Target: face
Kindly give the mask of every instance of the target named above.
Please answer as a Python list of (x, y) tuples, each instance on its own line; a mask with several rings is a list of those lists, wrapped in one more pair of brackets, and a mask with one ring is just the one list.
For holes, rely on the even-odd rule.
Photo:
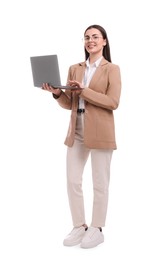
[(103, 48), (106, 44), (106, 39), (103, 39), (103, 37), (101, 33), (98, 29), (92, 28), (85, 32), (84, 39), (84, 44), (85, 48), (90, 55), (91, 55), (95, 54), (96, 56), (99, 55), (101, 56), (103, 51)]

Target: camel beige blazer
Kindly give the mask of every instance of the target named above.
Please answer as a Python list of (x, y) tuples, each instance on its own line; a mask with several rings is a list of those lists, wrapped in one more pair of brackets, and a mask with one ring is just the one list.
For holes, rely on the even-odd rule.
[[(118, 65), (113, 64), (109, 62), (103, 58), (100, 63), (95, 72), (92, 78), (88, 87), (77, 93), (74, 91), (72, 92), (68, 90), (62, 92), (59, 98), (53, 95), (56, 99), (59, 105), (65, 109), (72, 110), (71, 115), (68, 132), (64, 144), (70, 147), (73, 146), (75, 135), (75, 131), (77, 115), (77, 110), (78, 106), (79, 96), (85, 100), (84, 127), (84, 143), (88, 148), (99, 149), (117, 149), (115, 134), (115, 127), (113, 111), (118, 107), (120, 98), (121, 88), (121, 82), (120, 69)], [(85, 61), (77, 64), (70, 66), (67, 80), (76, 80), (82, 82), (86, 66)]]

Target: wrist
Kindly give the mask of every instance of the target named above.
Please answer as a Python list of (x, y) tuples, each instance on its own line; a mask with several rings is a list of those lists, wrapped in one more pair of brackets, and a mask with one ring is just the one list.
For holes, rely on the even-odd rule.
[(62, 92), (61, 90), (60, 93), (57, 94), (53, 93), (52, 93), (54, 98), (57, 99), (61, 96)]

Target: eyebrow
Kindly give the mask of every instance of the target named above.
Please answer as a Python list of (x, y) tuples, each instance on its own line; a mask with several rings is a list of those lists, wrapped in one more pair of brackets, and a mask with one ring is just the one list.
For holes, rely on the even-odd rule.
[[(95, 36), (97, 35), (98, 36), (100, 34), (92, 34), (91, 36)], [(86, 37), (91, 37), (89, 36), (91, 35), (85, 35), (85, 37), (88, 36)]]

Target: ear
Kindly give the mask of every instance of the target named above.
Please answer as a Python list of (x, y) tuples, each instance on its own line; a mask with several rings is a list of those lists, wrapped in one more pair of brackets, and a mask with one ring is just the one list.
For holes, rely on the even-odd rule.
[(103, 46), (106, 46), (106, 40), (104, 40)]

